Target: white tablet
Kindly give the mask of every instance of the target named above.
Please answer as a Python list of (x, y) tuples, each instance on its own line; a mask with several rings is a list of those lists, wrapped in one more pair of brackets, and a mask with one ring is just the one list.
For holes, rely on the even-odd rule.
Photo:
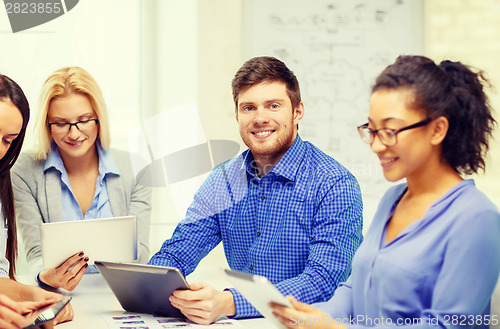
[(71, 256), (79, 252), (83, 251), (89, 259), (89, 266), (97, 259), (106, 261), (125, 262), (130, 262), (137, 259), (137, 225), (135, 216), (125, 216), (121, 217), (82, 220), (48, 223), (43, 223), (40, 228), (41, 234), (42, 260), (45, 268), (53, 268), (60, 265)]
[(291, 304), (275, 286), (265, 277), (257, 275), (252, 275), (241, 272), (233, 271), (226, 269), (225, 272), (228, 279), (241, 294), (246, 299), (259, 311), (261, 315), (271, 321), (279, 328), (286, 328), (279, 321), (278, 319), (273, 316), (271, 307), (269, 305), (270, 302), (287, 306), (293, 308)]

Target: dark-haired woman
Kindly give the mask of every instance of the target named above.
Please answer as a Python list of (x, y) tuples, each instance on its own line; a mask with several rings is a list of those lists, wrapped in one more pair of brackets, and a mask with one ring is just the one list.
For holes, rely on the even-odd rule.
[(365, 240), (358, 250), (353, 260), (351, 277), (338, 288), (330, 301), (312, 306), (292, 301), (296, 309), (274, 306), (275, 315), (289, 328), (390, 327), (404, 325), (419, 327), (462, 328), (484, 328), (498, 323), (499, 319), (490, 314), (490, 300), (500, 272), (500, 215), (496, 207), (475, 186), (473, 180), (461, 177), (484, 169), (488, 141), (495, 123), (483, 89), (484, 80), (481, 73), (476, 73), (459, 62), (444, 61), (437, 65), (430, 59), (418, 56), (401, 56), (378, 76), (372, 92), (368, 122), (358, 128), (362, 138), (379, 158), (385, 178), (391, 182), (406, 179), (405, 183), (390, 188), (381, 201)]
[[(10, 173), (10, 169), (16, 160), (20, 152), (29, 118), (29, 104), (19, 85), (6, 76), (0, 74), (0, 210), (0, 310), (0, 328), (15, 328), (26, 326), (25, 320), (21, 315), (39, 307), (53, 303), (63, 297), (61, 295), (49, 292), (37, 287), (22, 284), (15, 281), (15, 264), (17, 253), (16, 228), (14, 209), (14, 201)], [(72, 319), (72, 309), (68, 306), (58, 319), (60, 321)]]

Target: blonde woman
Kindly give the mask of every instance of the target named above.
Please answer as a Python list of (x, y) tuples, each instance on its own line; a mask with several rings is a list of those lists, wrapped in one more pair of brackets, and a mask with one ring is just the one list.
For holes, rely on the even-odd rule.
[(40, 98), (41, 108), (37, 123), (38, 145), (35, 154), (21, 156), (18, 163), (13, 170), (13, 183), (19, 222), (22, 233), (28, 260), (40, 285), (73, 290), (78, 284), (88, 268), (88, 259), (83, 252), (74, 255), (57, 268), (42, 268), (39, 226), (43, 223), (100, 218), (128, 215), (137, 215), (139, 244), (138, 256), (140, 262), (147, 262), (149, 255), (148, 245), (149, 237), (150, 197), (151, 191), (137, 182), (132, 170), (129, 153), (110, 149), (109, 122), (102, 93), (96, 81), (87, 71), (79, 67), (66, 67), (57, 70), (44, 82)]

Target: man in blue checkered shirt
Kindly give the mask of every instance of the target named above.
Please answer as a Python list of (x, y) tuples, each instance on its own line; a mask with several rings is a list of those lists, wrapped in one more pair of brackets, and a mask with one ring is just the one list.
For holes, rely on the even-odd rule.
[[(172, 236), (150, 260), (150, 264), (179, 268), (186, 275), (193, 272), (200, 260), (222, 241), (230, 269), (266, 276), (284, 295), (291, 295), (306, 303), (325, 301), (331, 297), (338, 284), (346, 280), (350, 272), (351, 260), (362, 239), (362, 201), (359, 186), (353, 175), (336, 161), (308, 142), (303, 142), (297, 133), (298, 125), (304, 114), (298, 82), (295, 76), (283, 62), (271, 57), (258, 57), (249, 60), (237, 72), (232, 82), (236, 118), (242, 139), (249, 148), (240, 155), (216, 167), (197, 192), (184, 220), (180, 222)], [(219, 291), (204, 283), (192, 283), (189, 290), (174, 292), (170, 299), (173, 305), (181, 310), (192, 321), (204, 324), (212, 323), (222, 316), (231, 316), (239, 318), (260, 316), (258, 312), (234, 289)]]

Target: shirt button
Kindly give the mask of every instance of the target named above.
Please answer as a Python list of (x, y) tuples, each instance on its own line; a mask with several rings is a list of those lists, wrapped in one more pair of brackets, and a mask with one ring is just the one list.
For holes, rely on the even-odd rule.
[(250, 266), (249, 269), (251, 271), (253, 271), (253, 266)]
[(261, 195), (261, 200), (264, 200), (265, 198), (264, 194), (262, 197)]
[(260, 232), (257, 232), (257, 237), (258, 237), (262, 234)]

